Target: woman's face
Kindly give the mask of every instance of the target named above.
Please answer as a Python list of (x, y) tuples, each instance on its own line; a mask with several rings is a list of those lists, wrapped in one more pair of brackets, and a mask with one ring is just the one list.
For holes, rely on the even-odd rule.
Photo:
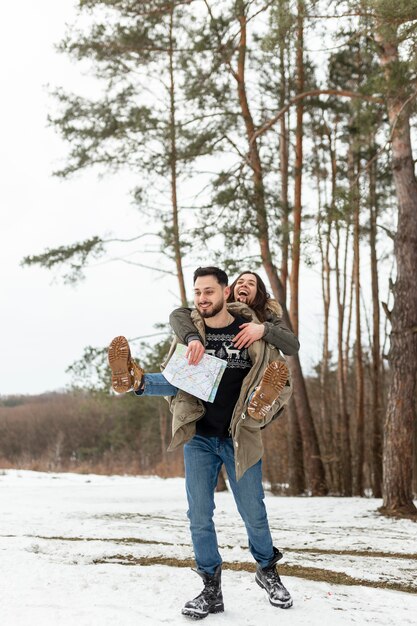
[(257, 290), (257, 280), (256, 276), (249, 274), (243, 274), (237, 281), (234, 290), (234, 297), (235, 301), (242, 302), (249, 305), (253, 302), (256, 296)]

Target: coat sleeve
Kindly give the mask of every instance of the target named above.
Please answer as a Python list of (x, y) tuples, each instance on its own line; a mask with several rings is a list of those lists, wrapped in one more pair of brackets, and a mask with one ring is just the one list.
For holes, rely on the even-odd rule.
[(172, 329), (181, 342), (186, 345), (193, 340), (198, 340), (202, 343), (204, 343), (194, 324), (191, 319), (191, 308), (181, 307), (176, 309), (170, 314), (169, 321)]
[(269, 313), (269, 317), (264, 323), (265, 329), (265, 333), (262, 339), (278, 348), (284, 355), (293, 355), (298, 352), (300, 345), (298, 340), (294, 333), (286, 327), (281, 318), (272, 313)]

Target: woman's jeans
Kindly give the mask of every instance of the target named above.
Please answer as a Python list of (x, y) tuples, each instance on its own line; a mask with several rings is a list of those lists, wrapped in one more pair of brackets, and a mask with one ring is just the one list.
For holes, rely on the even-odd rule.
[(174, 396), (177, 394), (178, 388), (170, 384), (166, 379), (161, 373), (148, 373), (144, 375), (144, 383), (143, 387), (139, 390), (134, 393), (139, 396), (145, 395), (148, 396)]
[[(174, 396), (177, 394), (178, 388), (169, 383), (162, 373), (145, 373), (143, 379), (145, 384), (138, 390), (134, 393), (139, 396), (145, 395), (146, 396)], [(249, 400), (252, 398), (253, 392), (249, 395)]]
[(197, 435), (184, 445), (186, 487), (189, 509), (187, 514), (190, 521), (190, 527), (196, 563), (198, 572), (212, 574), (222, 561), (219, 553), (216, 533), (213, 521), (214, 505), (214, 494), (220, 469), (224, 463), (238, 510), (245, 524), (249, 541), (249, 548), (254, 558), (262, 567), (266, 567), (274, 557), (273, 544), (266, 513), (262, 480), (262, 467), (261, 460), (246, 471), (240, 480), (236, 481), (233, 443), (232, 438), (204, 437)]

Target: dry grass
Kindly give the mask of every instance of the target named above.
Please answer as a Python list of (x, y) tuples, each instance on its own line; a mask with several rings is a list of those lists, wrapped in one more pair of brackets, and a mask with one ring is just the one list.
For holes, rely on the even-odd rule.
[[(332, 584), (354, 586), (363, 586), (373, 588), (377, 588), (416, 594), (417, 592), (417, 585), (408, 585), (395, 582), (379, 581), (371, 581), (353, 577), (343, 573), (325, 569), (316, 568), (294, 565), (284, 565), (279, 565), (279, 571), (280, 575), (289, 576), (320, 582), (325, 582)], [(93, 564), (103, 564), (110, 563), (133, 566), (137, 565), (142, 566), (162, 565), (185, 568), (192, 568), (196, 566), (192, 559), (182, 559), (158, 557), (136, 557), (132, 555), (126, 555), (117, 554), (93, 560)], [(255, 573), (255, 564), (247, 562), (233, 563), (235, 562), (223, 562), (222, 567), (227, 570), (252, 572), (250, 573)]]

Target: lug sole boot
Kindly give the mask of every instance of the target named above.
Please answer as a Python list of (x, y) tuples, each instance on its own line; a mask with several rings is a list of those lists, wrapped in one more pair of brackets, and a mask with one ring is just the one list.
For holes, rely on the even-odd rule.
[(142, 382), (144, 372), (131, 357), (130, 348), (127, 339), (123, 336), (117, 336), (111, 342), (108, 351), (108, 361), (112, 374), (112, 386), (115, 392), (120, 393), (124, 393), (130, 391), (131, 389), (138, 390)]
[(272, 407), (273, 403), (278, 399), (287, 382), (289, 374), (287, 365), (281, 361), (274, 361), (267, 366), (259, 386), (255, 391), (248, 405), (248, 414), (255, 419), (262, 420), (267, 414)]

